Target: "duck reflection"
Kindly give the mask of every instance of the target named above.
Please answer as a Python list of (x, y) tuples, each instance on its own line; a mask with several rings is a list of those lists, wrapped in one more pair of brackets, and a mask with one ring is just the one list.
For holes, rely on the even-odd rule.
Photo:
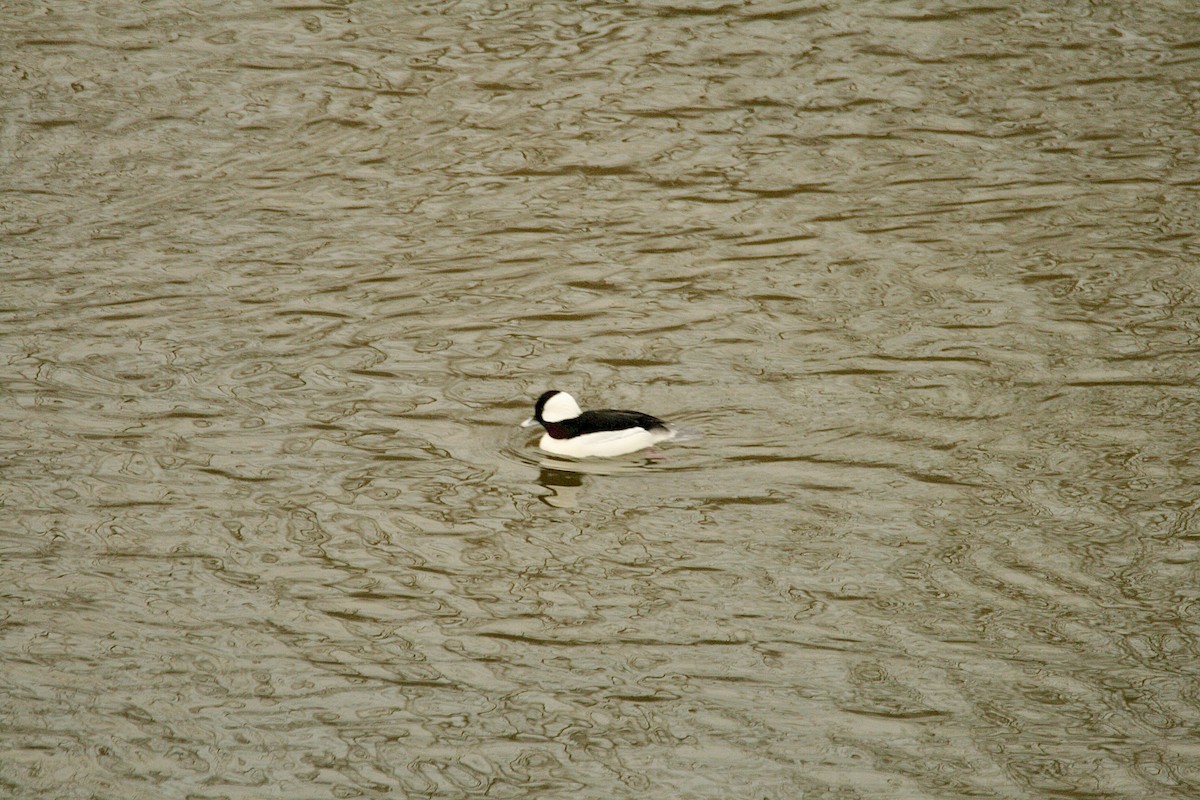
[(584, 474), (580, 472), (543, 466), (540, 470), (537, 482), (548, 491), (540, 499), (545, 503), (553, 507), (562, 508), (572, 508), (577, 507), (581, 489), (584, 483)]
[(580, 460), (549, 458), (541, 458), (535, 462), (540, 471), (536, 482), (548, 491), (540, 498), (548, 504), (557, 507), (575, 507), (586, 484), (597, 478), (638, 475), (642, 474), (649, 460), (645, 457), (622, 460), (612, 459)]

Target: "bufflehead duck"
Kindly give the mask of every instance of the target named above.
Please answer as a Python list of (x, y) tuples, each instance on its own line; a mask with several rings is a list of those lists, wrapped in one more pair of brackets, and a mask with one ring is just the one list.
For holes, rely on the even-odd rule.
[(542, 394), (536, 402), (534, 416), (520, 424), (523, 428), (541, 424), (546, 432), (539, 442), (539, 448), (551, 453), (580, 458), (589, 456), (610, 457), (631, 453), (674, 437), (676, 432), (660, 419), (640, 412), (623, 410), (596, 410), (584, 412), (570, 394), (556, 390), (549, 390)]

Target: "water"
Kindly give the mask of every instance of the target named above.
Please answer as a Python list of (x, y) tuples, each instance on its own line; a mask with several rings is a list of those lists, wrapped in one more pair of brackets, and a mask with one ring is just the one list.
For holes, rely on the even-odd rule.
[[(0, 438), (0, 794), (17, 798), (489, 797), (494, 798), (1168, 798), (1200, 795), (1200, 506), (1197, 502), (1197, 79), (1200, 19), (1191, 3), (959, 5), (931, 2), (482, 4), (22, 3), (4, 9)], [(651, 457), (572, 465), (540, 454), (518, 424), (551, 386), (594, 406), (641, 408), (703, 433)]]

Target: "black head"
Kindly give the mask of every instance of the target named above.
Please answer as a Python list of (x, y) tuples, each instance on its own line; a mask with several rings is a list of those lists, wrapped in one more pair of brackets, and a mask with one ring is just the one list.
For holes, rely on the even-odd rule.
[(543, 413), (546, 405), (549, 400), (556, 395), (561, 394), (559, 390), (550, 389), (543, 393), (537, 400), (535, 404), (535, 408), (534, 419), (539, 423), (544, 423)]
[(574, 399), (570, 394), (557, 390), (550, 390), (543, 393), (535, 403), (535, 415), (522, 423), (522, 427), (531, 427), (540, 423), (552, 435), (562, 434), (562, 423), (577, 418), (583, 413)]

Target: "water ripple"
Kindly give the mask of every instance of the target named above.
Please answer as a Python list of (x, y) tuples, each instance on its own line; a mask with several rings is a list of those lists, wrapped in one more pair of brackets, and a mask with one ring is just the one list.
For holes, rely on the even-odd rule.
[[(910, 3), (288, 5), (266, 10), (219, 4), (7, 8), (0, 86), (9, 105), (0, 341), (2, 678), (9, 723), (0, 734), (0, 782), (11, 797), (120, 795), (630, 797), (985, 796), (1187, 797), (1200, 793), (1189, 736), (1198, 726), (1196, 427), (1195, 181), (1186, 173), (1200, 155), (1188, 89), (1196, 42), (1171, 4), (947, 7)], [(613, 407), (645, 408), (704, 435), (620, 460), (550, 458), (517, 423), (551, 384)]]

